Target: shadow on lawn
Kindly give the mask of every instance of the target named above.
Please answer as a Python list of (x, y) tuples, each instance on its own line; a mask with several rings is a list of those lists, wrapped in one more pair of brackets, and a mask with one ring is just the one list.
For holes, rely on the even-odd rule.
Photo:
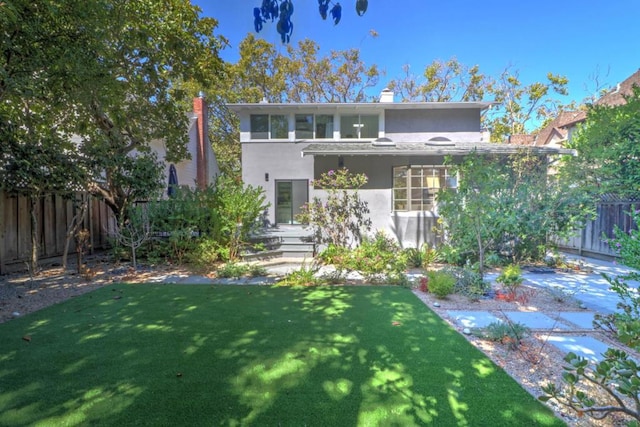
[(56, 424), (155, 425), (428, 425), (562, 425), (551, 414), (405, 289), (393, 287), (346, 287), (284, 288), (216, 286), (115, 285), (0, 326), (0, 342), (7, 343), (0, 350), (0, 425)]

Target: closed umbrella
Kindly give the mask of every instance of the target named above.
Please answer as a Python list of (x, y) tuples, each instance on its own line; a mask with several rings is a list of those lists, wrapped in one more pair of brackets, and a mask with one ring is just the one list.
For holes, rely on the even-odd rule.
[(168, 188), (167, 193), (169, 197), (171, 197), (176, 194), (175, 193), (178, 186), (178, 181), (177, 172), (175, 166), (171, 164), (169, 169)]

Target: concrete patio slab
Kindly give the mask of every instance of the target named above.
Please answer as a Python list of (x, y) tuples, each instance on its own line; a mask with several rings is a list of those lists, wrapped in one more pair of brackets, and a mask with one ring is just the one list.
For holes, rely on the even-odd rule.
[(450, 310), (446, 312), (457, 323), (463, 327), (468, 328), (482, 328), (487, 326), (492, 323), (498, 322), (502, 322), (502, 320), (490, 313), (483, 311), (466, 311)]
[(542, 313), (534, 312), (530, 312), (508, 311), (503, 314), (512, 322), (522, 324), (531, 329), (542, 329), (565, 330), (571, 329), (569, 326)]
[(604, 359), (602, 355), (608, 349), (608, 345), (594, 338), (587, 336), (555, 335), (548, 336), (548, 342), (556, 347), (563, 352), (566, 353), (572, 352), (579, 356), (581, 356), (595, 363), (596, 363)]
[(593, 324), (594, 314), (596, 313), (590, 312), (560, 312), (559, 317), (572, 323), (583, 329), (594, 329)]

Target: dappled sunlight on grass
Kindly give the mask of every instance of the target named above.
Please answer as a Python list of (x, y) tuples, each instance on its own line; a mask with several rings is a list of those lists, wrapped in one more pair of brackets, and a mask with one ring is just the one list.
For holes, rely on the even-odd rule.
[[(12, 321), (9, 326), (0, 324), (0, 342), (8, 345), (0, 350), (0, 425), (89, 425), (97, 423), (110, 426), (133, 424), (162, 425), (279, 425), (340, 426), (369, 425), (541, 425), (554, 418), (506, 375), (426, 307), (407, 289), (396, 287), (313, 287), (297, 288), (249, 286), (116, 285)], [(506, 413), (501, 403), (507, 400), (514, 403)], [(27, 332), (32, 338), (27, 342), (21, 339)]]
[(472, 362), (472, 366), (476, 371), (477, 376), (483, 378), (488, 376), (496, 372), (496, 368), (494, 364), (488, 359), (477, 359)]
[(448, 400), (450, 408), (457, 422), (457, 426), (466, 426), (470, 425), (464, 414), (469, 411), (469, 405), (462, 401), (463, 395), (465, 392), (465, 388), (463, 380), (464, 374), (460, 370), (455, 371), (447, 368), (444, 371), (452, 377), (451, 381), (447, 385)]
[(349, 301), (353, 296), (343, 290), (345, 288), (333, 286), (331, 287), (313, 287), (307, 292), (305, 292), (301, 298), (304, 310), (309, 312), (323, 315), (326, 318), (335, 318), (341, 316), (345, 311), (351, 307)]

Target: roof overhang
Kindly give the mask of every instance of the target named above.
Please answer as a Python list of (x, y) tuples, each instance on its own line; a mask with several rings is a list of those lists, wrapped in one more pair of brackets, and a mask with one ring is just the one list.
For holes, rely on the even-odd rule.
[(540, 155), (576, 155), (575, 150), (541, 146), (526, 146), (511, 144), (504, 144), (481, 142), (463, 142), (436, 144), (430, 143), (399, 143), (395, 145), (376, 145), (366, 142), (364, 143), (312, 143), (302, 150), (302, 156), (430, 156), (453, 155), (466, 155), (474, 152), (480, 154), (508, 155), (524, 152)]
[(490, 102), (411, 102), (389, 103), (377, 103), (372, 103), (245, 103), (227, 104), (227, 108), (235, 112), (249, 111), (253, 112), (281, 110), (296, 111), (373, 111), (396, 110), (439, 110), (466, 109), (485, 110), (496, 103)]

